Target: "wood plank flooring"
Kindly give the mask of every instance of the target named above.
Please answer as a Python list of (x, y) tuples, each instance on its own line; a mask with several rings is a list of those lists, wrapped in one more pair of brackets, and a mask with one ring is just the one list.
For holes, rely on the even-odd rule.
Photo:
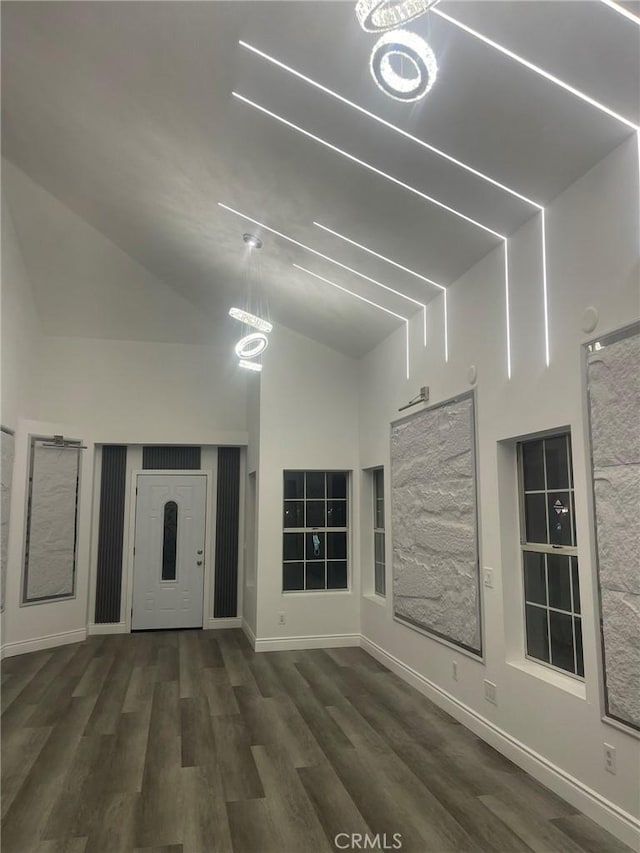
[(392, 846), (399, 832), (404, 853), (557, 853), (629, 853), (629, 849), (512, 764), (358, 648), (254, 654), (241, 631), (175, 631), (92, 637), (83, 643), (7, 659), (2, 666), (2, 853), (328, 853), (344, 847), (352, 833)]

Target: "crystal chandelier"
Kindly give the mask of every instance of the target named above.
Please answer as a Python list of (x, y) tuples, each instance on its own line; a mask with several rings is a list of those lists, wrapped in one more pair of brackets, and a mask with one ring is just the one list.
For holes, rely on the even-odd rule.
[[(238, 364), (241, 368), (256, 372), (262, 372), (262, 363), (258, 360), (267, 348), (269, 342), (266, 335), (272, 331), (273, 325), (267, 320), (242, 308), (232, 307), (228, 312), (231, 317), (241, 322), (244, 326), (258, 330), (246, 334), (235, 344), (235, 353), (239, 359)], [(256, 234), (243, 234), (243, 240), (249, 250), (247, 261), (246, 280), (247, 286), (247, 302), (251, 301), (252, 295), (251, 266), (254, 266), (256, 284), (260, 284), (260, 273), (259, 264), (254, 257), (255, 251), (262, 248), (263, 242)], [(255, 294), (254, 299), (258, 299), (260, 294)]]
[[(436, 79), (438, 67), (434, 53), (425, 40), (411, 31), (395, 28), (418, 18), (436, 4), (439, 0), (401, 0), (397, 3), (390, 0), (358, 0), (355, 10), (360, 25), (367, 32), (383, 32), (374, 46), (370, 58), (370, 71), (377, 86), (390, 97), (405, 102), (417, 101), (428, 93)], [(396, 70), (392, 61), (399, 59), (401, 71)], [(405, 75), (405, 66), (409, 67), (409, 73)]]

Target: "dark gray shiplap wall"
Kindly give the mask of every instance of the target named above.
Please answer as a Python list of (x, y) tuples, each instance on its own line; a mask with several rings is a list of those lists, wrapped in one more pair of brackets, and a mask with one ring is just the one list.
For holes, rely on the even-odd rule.
[(125, 516), (126, 474), (127, 446), (105, 445), (102, 449), (102, 465), (100, 499), (95, 615), (95, 623), (114, 623), (120, 621), (123, 543)]
[(167, 446), (153, 445), (143, 447), (143, 469), (190, 470), (199, 470), (201, 466), (201, 446)]
[(237, 617), (238, 557), (240, 469), (240, 449), (235, 447), (221, 447), (218, 452), (217, 512), (216, 525), (214, 604), (214, 618)]

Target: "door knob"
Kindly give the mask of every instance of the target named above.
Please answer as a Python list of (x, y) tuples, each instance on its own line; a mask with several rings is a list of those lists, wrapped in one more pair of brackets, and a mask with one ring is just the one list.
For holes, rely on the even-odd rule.
[(197, 563), (198, 566), (201, 566), (203, 562), (202, 560), (198, 560)]
[(197, 551), (198, 556), (203, 554), (203, 550), (201, 549)]

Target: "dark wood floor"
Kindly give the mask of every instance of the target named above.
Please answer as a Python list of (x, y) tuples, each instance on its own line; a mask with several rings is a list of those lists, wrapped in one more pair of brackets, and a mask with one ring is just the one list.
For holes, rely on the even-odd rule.
[(456, 851), (629, 853), (627, 848), (536, 782), (359, 649), (254, 654), (240, 631), (188, 631), (93, 637), (83, 643), (8, 659), (2, 665), (2, 853), (110, 853), (159, 850), (175, 853), (322, 853), (338, 849), (333, 842), (338, 833), (385, 834), (388, 848), (400, 832), (403, 852)]

